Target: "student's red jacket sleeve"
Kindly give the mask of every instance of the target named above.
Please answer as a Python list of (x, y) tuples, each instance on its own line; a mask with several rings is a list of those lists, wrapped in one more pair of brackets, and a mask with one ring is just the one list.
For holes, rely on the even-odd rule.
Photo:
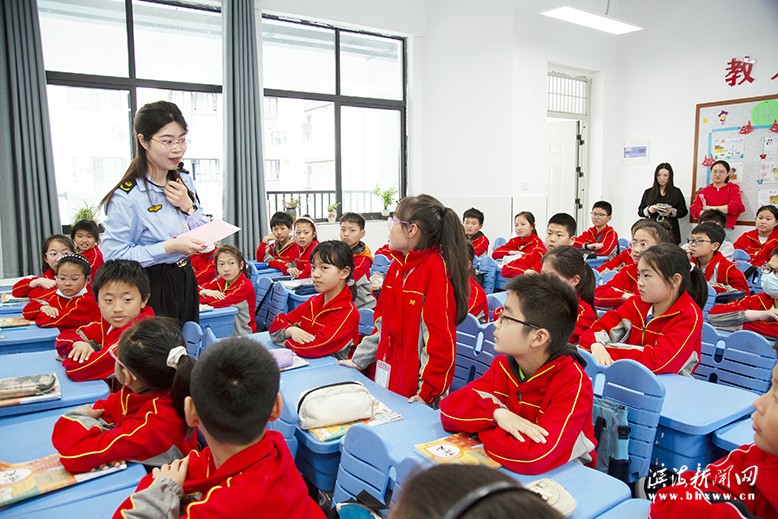
[(215, 290), (225, 294), (225, 299), (219, 299), (212, 297), (200, 296), (200, 303), (207, 304), (216, 308), (221, 308), (236, 305), (242, 302), (252, 300), (256, 300), (256, 294), (253, 286), (250, 280), (242, 274), (232, 285), (224, 289), (224, 281), (219, 279), (206, 283), (202, 286), (202, 289)]
[(54, 327), (62, 329), (75, 328), (100, 319), (100, 312), (92, 294), (87, 293), (64, 309), (60, 309), (59, 314), (52, 318), (41, 311), (35, 319), (36, 324), (41, 327)]
[(489, 246), (489, 242), (488, 238), (484, 235), (480, 236), (471, 241), (474, 248), (475, 256), (481, 256), (487, 252)]
[(632, 271), (625, 268), (623, 268), (618, 272), (605, 284), (595, 288), (595, 306), (609, 308), (617, 307), (622, 305), (624, 301), (623, 294), (635, 295), (637, 287), (637, 282), (632, 276)]
[(355, 342), (357, 335), (359, 320), (359, 314), (354, 304), (343, 304), (329, 311), (325, 310), (315, 317), (316, 323), (312, 323), (314, 312), (313, 308), (314, 302), (312, 298), (285, 315), (280, 313), (271, 325), (269, 330), (271, 334), (288, 328), (297, 325), (302, 329), (314, 335), (314, 340), (309, 343), (299, 343), (289, 338), (285, 340), (285, 346), (306, 358), (317, 358), (339, 352), (351, 342)]
[(418, 395), (426, 402), (431, 402), (447, 392), (453, 379), (455, 361), (456, 339), (456, 326), (450, 327), (455, 323), (456, 307), (452, 291), (454, 287), (445, 278), (443, 281), (429, 284), (421, 314), (422, 323), (426, 328), (429, 335), (424, 349), (429, 358), (421, 371)]
[(267, 243), (263, 242), (261, 242), (256, 249), (256, 261), (260, 262), (264, 262), (265, 260), (267, 245)]
[(546, 251), (540, 247), (536, 247), (531, 250), (524, 253), (522, 257), (503, 265), (501, 271), (501, 275), (506, 278), (515, 277), (522, 274), (528, 270), (533, 270), (538, 271), (538, 267), (541, 263), (543, 255)]
[(750, 295), (750, 289), (744, 275), (733, 262), (726, 266), (720, 264), (717, 275), (717, 283), (712, 285), (718, 294), (729, 290), (728, 286), (735, 290), (740, 290), (746, 293), (746, 295)]
[(518, 250), (519, 246), (517, 243), (521, 241), (519, 237), (514, 237), (504, 244), (494, 249), (492, 256), (495, 259), (500, 259), (507, 255), (512, 251)]

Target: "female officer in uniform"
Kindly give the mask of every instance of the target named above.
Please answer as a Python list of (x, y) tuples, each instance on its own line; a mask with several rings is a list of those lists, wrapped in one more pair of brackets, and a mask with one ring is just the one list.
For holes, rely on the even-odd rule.
[(188, 145), (187, 124), (179, 108), (171, 102), (159, 101), (144, 105), (137, 113), (134, 122), (134, 130), (137, 138), (136, 155), (123, 177), (101, 202), (107, 216), (102, 246), (106, 260), (115, 259), (137, 260), (147, 271), (151, 286), (151, 296), (148, 303), (157, 314), (176, 318), (182, 323), (188, 321), (199, 322), (199, 297), (195, 276), (188, 255), (203, 251), (205, 244), (193, 238), (179, 235), (208, 221), (199, 206), (193, 182), (187, 171), (181, 169), (181, 161)]

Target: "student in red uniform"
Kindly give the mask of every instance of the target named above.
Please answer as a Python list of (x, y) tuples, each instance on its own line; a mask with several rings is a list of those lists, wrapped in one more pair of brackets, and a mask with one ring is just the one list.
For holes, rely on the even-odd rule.
[(744, 275), (735, 264), (725, 258), (717, 249), (725, 238), (725, 230), (710, 222), (698, 225), (692, 229), (689, 244), (689, 252), (693, 262), (704, 272), (706, 279), (718, 293), (736, 290), (741, 290), (749, 296), (750, 290)]
[[(634, 264), (635, 262), (630, 248), (626, 248), (617, 255), (606, 261), (601, 265), (594, 270), (596, 270), (601, 273), (605, 273), (613, 270), (618, 271), (624, 266)], [(634, 241), (634, 235), (636, 230), (644, 226), (649, 219), (642, 218), (633, 223), (631, 230), (631, 235)]]
[(370, 280), (373, 257), (369, 248), (362, 240), (365, 235), (365, 220), (359, 213), (348, 212), (343, 214), (340, 220), (340, 240), (350, 247), (353, 257), (353, 278), (356, 282), (352, 288), (354, 295), (354, 302), (357, 308), (375, 308), (376, 300), (372, 293)]
[(184, 405), (186, 420), (191, 427), (197, 427), (205, 437), (208, 446), (200, 452), (193, 450), (184, 458), (157, 469), (142, 479), (135, 492), (123, 502), (113, 519), (192, 518), (234, 518), (261, 517), (268, 519), (325, 518), (323, 512), (310, 497), (282, 435), (276, 431), (266, 430), (266, 423), (280, 417), (282, 401), (278, 393), (280, 377), (276, 361), (262, 346), (246, 338), (228, 338), (213, 344), (199, 359), (192, 374), (191, 396), (186, 397)]
[(475, 271), (472, 266), (472, 263), (475, 259), (475, 254), (474, 247), (472, 242), (467, 242), (468, 255), (470, 259), (469, 266), (469, 285), (468, 312), (479, 320), (482, 324), (489, 320), (489, 308), (485, 291), (475, 278)]
[(269, 329), (271, 339), (278, 344), (283, 344), (303, 357), (314, 358), (332, 355), (339, 359), (347, 359), (352, 347), (358, 340), (359, 313), (353, 301), (352, 289), (354, 285), (353, 273), (354, 269), (353, 254), (346, 243), (331, 240), (320, 243), (312, 253), (312, 278), (318, 294), (288, 313), (281, 313), (274, 319)]
[(197, 446), (196, 434), (184, 422), (184, 399), (189, 393), (190, 374), (195, 361), (187, 355), (183, 337), (176, 321), (168, 318), (156, 317), (137, 323), (123, 335), (119, 343), (108, 348), (113, 360), (116, 379), (122, 386), (121, 390), (91, 405), (87, 404), (65, 414), (55, 423), (52, 435), (52, 443), (59, 453), (62, 464), (69, 472), (86, 472), (102, 465), (116, 461), (138, 461), (150, 466), (159, 466), (177, 459)]
[(484, 214), (479, 209), (471, 208), (464, 212), (462, 220), (466, 236), (468, 240), (473, 246), (475, 251), (475, 255), (479, 257), (488, 253), (489, 245), (489, 239), (485, 236), (481, 230), (484, 222)]
[(56, 278), (58, 289), (54, 292), (31, 301), (23, 308), (23, 315), (25, 319), (34, 320), (39, 327), (56, 327), (62, 332), (76, 329), (99, 318), (100, 312), (93, 295), (87, 287), (90, 275), (90, 264), (83, 256), (73, 254), (62, 257), (57, 264)]
[(110, 354), (110, 347), (117, 344), (123, 332), (136, 322), (154, 315), (153, 309), (146, 306), (150, 293), (148, 275), (138, 262), (130, 260), (112, 260), (104, 264), (94, 281), (92, 289), (102, 317), (74, 331), (63, 332), (57, 338), (55, 344), (59, 356), (64, 358), (62, 363), (68, 377), (75, 381), (96, 380), (105, 379), (114, 374), (114, 362)]
[(447, 392), (453, 379), (455, 363), (456, 327), (467, 315), (468, 281), (465, 238), (458, 215), (433, 197), (424, 194), (405, 198), (397, 206), (394, 218), (389, 219), (389, 239), (394, 259), (387, 273), (375, 312), (376, 332), (362, 340), (351, 360), (340, 362), (363, 370), (376, 361), (375, 382), (413, 401), (434, 405)]
[(593, 226), (582, 233), (575, 239), (574, 246), (583, 250), (595, 252), (598, 257), (602, 257), (611, 258), (618, 253), (618, 235), (614, 229), (608, 225), (612, 217), (612, 205), (606, 201), (598, 201), (593, 205), (591, 213), (591, 219)]
[(768, 263), (764, 264), (760, 267), (762, 271), (761, 284), (763, 292), (754, 294), (738, 301), (713, 306), (708, 316), (708, 320), (714, 327), (730, 330), (744, 329), (772, 337), (778, 337), (778, 248), (774, 248)]
[(300, 217), (295, 222), (294, 226), (295, 238), (294, 237), (295, 244), (290, 254), (293, 258), (284, 264), (279, 264), (276, 260), (268, 265), (278, 269), (296, 279), (309, 278), (311, 273), (310, 259), (310, 255), (312, 251), (318, 244), (316, 228), (314, 221), (306, 217)]
[(89, 261), (93, 279), (96, 275), (98, 270), (104, 263), (103, 255), (99, 247), (100, 239), (99, 229), (97, 223), (93, 220), (81, 220), (72, 225), (71, 231), (71, 237), (76, 247), (76, 252), (84, 257)]
[(287, 212), (280, 211), (273, 214), (270, 221), (271, 233), (264, 236), (256, 251), (256, 260), (260, 262), (270, 262), (280, 261), (283, 266), (294, 258), (293, 251), (294, 245), (294, 241), (291, 237), (291, 233), (293, 226), (293, 219)]
[(391, 249), (389, 243), (387, 242), (376, 250), (375, 255), (382, 255), (387, 257), (391, 259), (392, 255), (391, 253)]
[(208, 283), (204, 284), (200, 290), (200, 303), (205, 304), (218, 308), (233, 306), (237, 308), (238, 312), (234, 320), (234, 335), (244, 335), (256, 333), (255, 315), (256, 303), (256, 294), (254, 286), (248, 277), (248, 269), (242, 252), (237, 247), (226, 245), (219, 248), (214, 257), (218, 278)]
[(580, 336), (585, 330), (589, 329), (597, 318), (593, 306), (596, 281), (591, 268), (587, 265), (579, 251), (570, 246), (562, 246), (549, 251), (542, 259), (542, 273), (555, 275), (575, 289), (578, 297), (578, 310), (576, 324), (569, 341), (572, 345), (577, 343)]
[(215, 263), (215, 254), (218, 247), (219, 243), (217, 242), (201, 253), (192, 254), (188, 257), (194, 271), (198, 286), (201, 288), (204, 284), (212, 281), (217, 278)]
[(742, 250), (749, 254), (750, 259), (749, 263), (753, 266), (758, 267), (768, 262), (773, 251), (778, 245), (778, 232), (775, 227), (778, 226), (778, 208), (773, 205), (764, 205), (758, 209), (755, 222), (756, 228), (741, 235), (734, 243), (734, 248)]
[(55, 279), (56, 265), (60, 258), (65, 255), (74, 253), (75, 247), (71, 239), (63, 235), (58, 234), (50, 236), (43, 241), (42, 248), (43, 263), (41, 276), (32, 276), (23, 278), (13, 285), (12, 292), (13, 297), (26, 297), (34, 299), (55, 291), (57, 286)]
[(668, 227), (653, 220), (642, 219), (639, 226), (634, 226), (630, 248), (633, 263), (623, 267), (609, 280), (605, 284), (596, 287), (594, 300), (597, 307), (604, 308), (615, 308), (621, 305), (625, 301), (638, 293), (638, 267), (637, 263), (640, 255), (650, 248), (660, 243), (672, 243), (672, 236)]
[(698, 364), (700, 357), (702, 322), (701, 309), (707, 298), (707, 286), (700, 270), (695, 267), (691, 271), (687, 255), (677, 245), (670, 243), (660, 243), (642, 254), (638, 263), (638, 282), (639, 294), (629, 299), (617, 309), (607, 313), (594, 323), (590, 329), (583, 333), (579, 341), (579, 347), (591, 352), (598, 362), (606, 366), (621, 358), (630, 358), (641, 363), (656, 374), (675, 373), (690, 376)]
[(755, 399), (753, 405), (755, 410), (751, 415), (754, 432), (754, 443), (741, 446), (718, 461), (710, 464), (702, 471), (690, 471), (682, 474), (678, 482), (659, 491), (655, 497), (650, 509), (650, 517), (657, 519), (684, 517), (709, 517), (719, 519), (739, 519), (757, 517), (767, 519), (778, 519), (778, 435), (778, 364), (772, 369), (772, 381), (769, 391)]
[(711, 166), (710, 173), (711, 184), (699, 190), (689, 208), (692, 218), (700, 218), (702, 212), (713, 209), (721, 211), (726, 217), (726, 229), (731, 230), (735, 226), (738, 216), (745, 211), (739, 186), (733, 182), (729, 182), (730, 167), (729, 163), (723, 160), (718, 160)]
[(578, 309), (575, 291), (555, 275), (541, 274), (515, 278), (508, 283), (505, 309), (495, 323), (495, 351), (505, 354), (497, 356), (485, 374), (443, 399), (440, 405), (441, 422), (445, 430), (477, 433), (488, 455), (508, 469), (524, 474), (542, 474), (573, 460), (593, 466), (596, 461), (596, 442), (591, 418), (593, 399), (592, 383), (582, 367), (586, 364), (573, 346), (567, 344), (575, 325)]
[(522, 274), (527, 270), (539, 271), (541, 258), (546, 251), (545, 245), (537, 234), (534, 215), (530, 212), (525, 211), (517, 214), (514, 219), (514, 227), (517, 236), (494, 250), (492, 257), (498, 259), (509, 256), (514, 258), (502, 266), (501, 272), (502, 276), (508, 278), (517, 276)]

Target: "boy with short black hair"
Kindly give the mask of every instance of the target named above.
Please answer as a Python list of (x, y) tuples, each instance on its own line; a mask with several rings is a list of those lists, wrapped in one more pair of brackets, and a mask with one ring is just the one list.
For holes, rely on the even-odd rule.
[(192, 373), (190, 388), (191, 396), (185, 398), (184, 408), (187, 425), (200, 429), (209, 445), (200, 452), (193, 449), (186, 458), (158, 468), (141, 480), (134, 494), (127, 499), (114, 514), (114, 518), (191, 517), (250, 517), (259, 515), (270, 518), (312, 517), (323, 518), (324, 514), (308, 495), (307, 487), (296, 468), (283, 436), (279, 432), (266, 430), (267, 422), (277, 419), (281, 412), (282, 401), (279, 392), (280, 375), (276, 362), (266, 349), (256, 342), (245, 338), (228, 338), (212, 344), (198, 360)]
[(595, 440), (591, 417), (593, 398), (591, 382), (582, 367), (585, 363), (576, 350), (568, 341), (574, 329), (578, 313), (578, 301), (574, 289), (553, 274), (514, 277), (507, 285), (508, 294), (504, 311), (494, 325), (495, 351), (505, 354), (497, 356), (485, 374), (442, 400), (440, 404), (442, 426), (447, 430), (477, 433), (488, 455), (509, 469), (524, 474), (541, 474), (576, 459), (593, 467), (596, 461)]
[(479, 257), (487, 253), (489, 248), (489, 240), (481, 231), (484, 221), (484, 213), (478, 209), (470, 208), (463, 213), (463, 224), (468, 241), (473, 244), (476, 256)]
[[(699, 224), (710, 222), (714, 223), (723, 229), (725, 229), (727, 218), (725, 214), (719, 210), (715, 209), (710, 209), (700, 213)], [(726, 239), (726, 229), (725, 231), (725, 238), (718, 250), (726, 259), (732, 261), (735, 249), (734, 245), (730, 240)], [(684, 248), (688, 250), (688, 244), (684, 244)]]
[(593, 205), (591, 213), (591, 220), (593, 225), (574, 240), (574, 246), (583, 250), (594, 252), (599, 257), (611, 258), (618, 253), (618, 235), (614, 229), (608, 225), (612, 217), (612, 205), (606, 201), (598, 201)]
[(548, 251), (552, 250), (556, 247), (566, 245), (573, 245), (577, 228), (575, 218), (566, 213), (557, 213), (550, 218), (547, 225), (546, 234), (545, 245)]
[(725, 230), (712, 222), (697, 225), (692, 231), (689, 243), (689, 253), (693, 262), (702, 270), (708, 283), (719, 293), (736, 290), (743, 290), (747, 296), (751, 293), (744, 275), (735, 264), (725, 258), (718, 250), (725, 237)]
[(284, 265), (295, 258), (293, 253), (294, 245), (294, 241), (291, 237), (291, 233), (293, 225), (293, 217), (286, 212), (280, 211), (273, 214), (270, 221), (271, 232), (263, 237), (262, 241), (256, 250), (256, 260), (260, 262), (272, 262), (277, 261)]
[(372, 252), (362, 240), (365, 235), (365, 220), (360, 214), (352, 212), (345, 212), (340, 219), (340, 240), (348, 245), (352, 251), (354, 262), (354, 269), (353, 276), (355, 284), (352, 288), (356, 294), (354, 301), (357, 308), (374, 308), (377, 300), (373, 297), (370, 283), (371, 269), (373, 262)]

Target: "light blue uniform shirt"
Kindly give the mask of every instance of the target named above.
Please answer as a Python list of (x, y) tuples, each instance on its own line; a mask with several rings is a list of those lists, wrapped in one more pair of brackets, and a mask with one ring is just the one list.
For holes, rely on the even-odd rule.
[[(180, 253), (166, 254), (164, 247), (164, 241), (171, 239), (191, 229), (207, 223), (208, 219), (199, 207), (189, 216), (175, 207), (166, 199), (163, 189), (151, 183), (148, 179), (145, 183), (141, 178), (134, 186), (124, 185), (115, 190), (107, 210), (107, 217), (104, 223), (105, 233), (102, 239), (101, 248), (106, 260), (117, 259), (136, 260), (144, 267), (162, 264), (172, 264), (188, 255)], [(191, 192), (195, 192), (193, 181), (187, 173), (181, 172), (181, 179)]]

